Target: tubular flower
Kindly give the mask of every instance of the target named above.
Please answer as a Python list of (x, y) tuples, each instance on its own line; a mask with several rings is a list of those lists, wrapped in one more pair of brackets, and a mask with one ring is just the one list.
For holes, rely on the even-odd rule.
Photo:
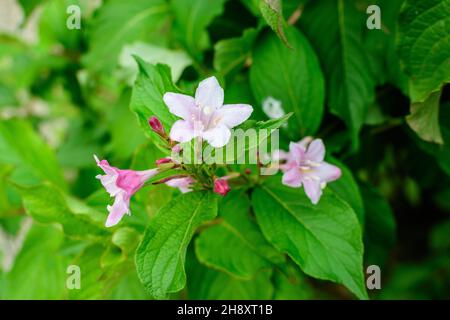
[(214, 186), (213, 191), (218, 194), (224, 196), (228, 193), (231, 189), (226, 178), (219, 178), (214, 181)]
[(252, 106), (245, 104), (237, 104), (223, 105), (224, 97), (224, 92), (215, 77), (211, 77), (200, 82), (195, 94), (195, 98), (187, 95), (169, 92), (164, 95), (163, 99), (172, 114), (182, 118), (174, 123), (170, 131), (170, 138), (175, 141), (180, 142), (186, 142), (198, 137), (205, 139), (210, 145), (216, 148), (222, 147), (227, 144), (231, 136), (230, 129), (240, 124), (249, 118), (253, 110)]
[(297, 143), (291, 142), (289, 146), (289, 152), (287, 153), (280, 151), (277, 157), (280, 160), (286, 160), (285, 164), (279, 165), (283, 173), (282, 184), (292, 187), (299, 187), (303, 186), (306, 194), (313, 204), (317, 204), (322, 194), (322, 190), (328, 182), (336, 180), (341, 176), (341, 170), (337, 167), (324, 161), (325, 153), (325, 147), (321, 139), (314, 139), (311, 137), (306, 137)]
[(129, 205), (131, 196), (139, 190), (147, 180), (154, 176), (158, 171), (158, 169), (152, 169), (143, 171), (123, 170), (109, 165), (108, 160), (99, 160), (97, 156), (94, 155), (97, 164), (105, 173), (105, 175), (97, 175), (96, 178), (100, 180), (102, 184), (111, 197), (115, 198), (112, 206), (108, 205), (107, 208), (109, 212), (105, 225), (107, 227), (115, 226), (122, 218), (126, 214), (130, 215)]

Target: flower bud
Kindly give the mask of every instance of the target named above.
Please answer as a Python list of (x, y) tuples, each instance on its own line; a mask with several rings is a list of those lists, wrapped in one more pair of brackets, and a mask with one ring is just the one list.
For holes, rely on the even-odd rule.
[(153, 131), (160, 135), (161, 136), (165, 136), (165, 131), (163, 126), (159, 119), (155, 116), (152, 116), (148, 121), (149, 124)]
[(169, 157), (164, 157), (166, 158), (163, 158), (156, 160), (156, 165), (159, 165), (167, 163), (171, 163), (172, 161), (173, 160)]
[(214, 187), (213, 191), (218, 194), (225, 196), (231, 189), (228, 184), (227, 180), (222, 178), (221, 178), (214, 180)]

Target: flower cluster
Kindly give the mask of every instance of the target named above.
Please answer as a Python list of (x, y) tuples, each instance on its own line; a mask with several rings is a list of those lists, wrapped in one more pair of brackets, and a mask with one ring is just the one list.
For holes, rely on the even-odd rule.
[[(170, 112), (180, 118), (172, 126), (168, 135), (162, 124), (156, 116), (152, 116), (148, 122), (153, 131), (166, 141), (168, 149), (176, 153), (182, 152), (181, 143), (197, 139), (201, 142), (204, 140), (214, 148), (224, 147), (229, 142), (231, 135), (231, 129), (239, 125), (248, 119), (253, 111), (252, 106), (245, 104), (233, 104), (223, 105), (225, 93), (214, 76), (200, 82), (194, 97), (182, 94), (169, 92), (164, 95), (163, 99)], [(95, 156), (98, 166), (102, 168), (105, 174), (97, 176), (111, 197), (115, 197), (113, 205), (107, 207), (109, 213), (105, 226), (110, 227), (116, 225), (125, 214), (130, 214), (130, 198), (152, 178), (157, 179), (152, 183), (157, 184), (163, 183), (170, 187), (177, 188), (183, 193), (199, 190), (208, 189), (224, 197), (231, 189), (229, 181), (240, 177), (240, 173), (230, 172), (225, 176), (219, 177), (200, 165), (203, 174), (168, 157), (157, 160), (155, 168), (143, 171), (123, 170), (112, 166), (105, 160), (100, 160)], [(325, 153), (325, 148), (322, 140), (307, 137), (299, 142), (290, 142), (289, 152), (279, 150), (273, 155), (274, 160), (279, 161), (283, 174), (282, 183), (288, 186), (296, 188), (303, 187), (306, 194), (314, 204), (318, 203), (326, 183), (337, 179), (342, 175), (339, 168), (324, 161)], [(157, 174), (169, 169), (180, 169), (180, 174), (175, 174), (170, 177), (158, 180)]]

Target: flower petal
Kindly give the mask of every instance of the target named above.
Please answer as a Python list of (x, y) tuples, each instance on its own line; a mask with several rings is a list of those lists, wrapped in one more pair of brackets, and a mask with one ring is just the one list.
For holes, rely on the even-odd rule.
[(177, 120), (173, 125), (170, 131), (170, 138), (175, 141), (180, 142), (186, 142), (191, 140), (196, 137), (200, 134), (200, 131), (194, 129), (194, 125), (190, 122), (183, 120)]
[(320, 139), (314, 139), (309, 145), (306, 152), (306, 157), (307, 159), (315, 162), (322, 162), (325, 156), (325, 147), (322, 140)]
[(283, 184), (292, 187), (300, 187), (302, 184), (301, 175), (300, 170), (296, 167), (290, 169), (283, 174), (282, 181)]
[(176, 93), (169, 92), (164, 94), (163, 99), (165, 103), (168, 107), (170, 112), (175, 115), (189, 121), (197, 109), (194, 98), (190, 96)]
[(289, 147), (289, 157), (288, 161), (295, 161), (300, 166), (305, 159), (305, 154), (306, 150), (300, 143), (290, 142)]
[(321, 182), (328, 182), (336, 180), (340, 178), (342, 173), (340, 168), (326, 162), (322, 162), (319, 166), (313, 168), (311, 174), (319, 178)]
[(213, 123), (218, 124), (225, 124), (228, 128), (232, 128), (242, 123), (249, 118), (253, 110), (252, 106), (245, 104), (232, 104), (228, 105), (223, 105), (220, 109), (216, 110), (214, 114), (212, 119)]
[(318, 181), (311, 179), (304, 179), (303, 182), (304, 189), (306, 194), (313, 204), (317, 204), (322, 194), (322, 189), (319, 181)]
[(191, 186), (191, 184), (195, 181), (190, 177), (184, 177), (182, 178), (172, 179), (164, 183), (167, 185), (174, 188), (179, 188), (179, 189), (182, 193), (186, 193), (192, 191)]
[(105, 225), (107, 227), (111, 227), (115, 225), (120, 222), (120, 221), (125, 214), (129, 214), (129, 199), (127, 200), (125, 195), (123, 193), (119, 193), (115, 198), (115, 200), (112, 206), (107, 206), (107, 208), (109, 212)]
[(117, 185), (116, 183), (118, 176), (117, 174), (113, 175), (97, 175), (96, 178), (100, 180), (103, 186), (110, 195), (111, 196), (115, 196), (121, 190)]
[(209, 107), (213, 109), (218, 109), (223, 105), (224, 97), (224, 92), (219, 83), (215, 77), (210, 77), (200, 82), (195, 94), (195, 102), (201, 107)]
[(225, 146), (228, 142), (231, 136), (231, 132), (229, 128), (223, 124), (219, 124), (218, 126), (203, 132), (202, 137), (206, 140), (207, 140), (210, 145), (216, 148), (219, 148)]

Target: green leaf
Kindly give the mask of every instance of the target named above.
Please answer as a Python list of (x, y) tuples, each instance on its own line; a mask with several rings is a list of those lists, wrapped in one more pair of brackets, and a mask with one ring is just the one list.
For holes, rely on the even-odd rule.
[(396, 241), (396, 224), (392, 210), (387, 200), (383, 198), (375, 188), (362, 184), (361, 189), (366, 210), (366, 216), (364, 240), (366, 250), (365, 255), (368, 264), (375, 264), (381, 266), (386, 263), (389, 253)]
[(133, 89), (130, 105), (131, 110), (137, 115), (140, 124), (146, 133), (151, 137), (153, 142), (161, 141), (159, 136), (152, 131), (148, 123), (148, 119), (152, 116), (157, 116), (162, 123), (167, 132), (175, 121), (176, 117), (172, 115), (163, 100), (163, 95), (167, 92), (179, 92), (171, 80), (170, 71), (169, 66), (160, 64), (154, 65), (147, 63), (138, 57), (135, 57), (139, 67), (139, 74)]
[(130, 2), (119, 0), (112, 0), (105, 3), (100, 9), (90, 28), (89, 40), (90, 50), (84, 58), (84, 63), (88, 65), (91, 69), (99, 71), (107, 71), (111, 70), (116, 66), (119, 54), (123, 46), (131, 43), (137, 40), (145, 40), (150, 38), (152, 34), (161, 34), (160, 30), (169, 17), (169, 7), (165, 0), (138, 0)]
[(444, 144), (439, 124), (439, 104), (441, 95), (441, 91), (431, 93), (427, 99), (423, 102), (416, 102), (411, 104), (411, 114), (406, 117), (406, 120), (409, 126), (417, 133), (419, 137), (426, 141), (440, 144)]
[(174, 31), (175, 35), (182, 44), (195, 60), (201, 60), (203, 50), (209, 47), (209, 37), (206, 29), (213, 19), (215, 17), (221, 14), (224, 6), (225, 0), (217, 0), (213, 1), (207, 0), (192, 0), (187, 3), (186, 0), (171, 0), (171, 4), (172, 10), (175, 16), (174, 27)]
[(171, 75), (174, 82), (178, 81), (183, 71), (187, 66), (191, 65), (192, 61), (185, 51), (181, 50), (172, 50), (164, 47), (142, 42), (136, 42), (132, 44), (124, 46), (119, 57), (119, 64), (122, 69), (121, 75), (125, 77), (131, 86), (134, 82), (138, 73), (138, 66), (133, 56), (139, 56), (148, 63), (154, 64), (161, 63), (167, 64), (171, 70)]
[(101, 214), (72, 198), (66, 196), (57, 188), (49, 184), (44, 184), (39, 186), (29, 187), (23, 187), (17, 186), (21, 195), (26, 212), (37, 221), (43, 223), (57, 223), (61, 224), (66, 234), (76, 238), (86, 238), (96, 240), (100, 240), (111, 233), (99, 222), (92, 219), (97, 217)]
[(439, 122), (443, 140), (444, 142), (442, 145), (428, 142), (417, 138), (415, 139), (418, 144), (420, 148), (429, 154), (435, 157), (441, 168), (450, 176), (450, 103), (445, 103), (441, 106), (440, 113), (440, 117)]
[(217, 214), (217, 196), (209, 192), (190, 192), (179, 196), (160, 209), (159, 213), (152, 219), (136, 252), (136, 264), (139, 277), (141, 281), (150, 294), (156, 298), (165, 298), (168, 293), (180, 291), (185, 286), (186, 278), (184, 267), (187, 247), (197, 227), (206, 221), (213, 219)]
[(275, 264), (282, 263), (284, 259), (265, 239), (255, 222), (251, 220), (249, 215), (250, 211), (250, 201), (246, 195), (237, 193), (229, 193), (220, 204), (219, 209), (219, 214), (220, 218), (219, 223), (203, 231), (196, 240), (195, 245), (196, 253), (199, 261), (206, 265), (228, 273), (236, 277), (246, 279), (251, 279), (259, 270), (271, 268)]
[(306, 135), (315, 133), (321, 123), (324, 104), (324, 81), (316, 55), (306, 39), (300, 32), (292, 27), (286, 30), (286, 34), (293, 49), (287, 48), (272, 34), (266, 35), (256, 46), (253, 57), (253, 63), (250, 69), (250, 84), (259, 108), (269, 96), (281, 101), (283, 109), (287, 112), (294, 112), (294, 116), (289, 120), (289, 126), (296, 138)]
[(315, 48), (324, 70), (327, 86), (327, 99), (330, 107), (330, 111), (345, 121), (353, 139), (353, 147), (357, 146), (357, 136), (364, 122), (368, 106), (374, 101), (375, 77), (371, 68), (371, 58), (362, 40), (361, 34), (365, 26), (367, 15), (358, 12), (353, 2), (341, 0), (335, 1), (311, 1), (307, 4), (299, 21), (302, 29)]
[(280, 184), (278, 176), (253, 191), (252, 202), (258, 222), (266, 238), (279, 250), (288, 254), (301, 268), (308, 275), (321, 279), (333, 281), (344, 285), (358, 297), (364, 299), (368, 297), (365, 288), (363, 270), (363, 245), (360, 225), (354, 212), (349, 205), (327, 188), (318, 204), (314, 206), (306, 196), (303, 189), (289, 188)]
[(28, 174), (27, 179), (31, 176), (36, 178), (34, 182), (41, 180), (47, 180), (65, 189), (66, 185), (60, 167), (53, 152), (41, 139), (34, 131), (32, 127), (26, 121), (20, 120), (2, 120), (0, 123), (0, 163), (12, 164), (16, 166), (20, 169), (24, 169)]
[(449, 54), (450, 50), (449, 32), (450, 26), (450, 0), (431, 0), (423, 1), (407, 0), (402, 8), (399, 20), (399, 34), (397, 44), (401, 60), (404, 67), (405, 71), (410, 77), (410, 97), (412, 102), (424, 102), (429, 96), (433, 92), (439, 91), (445, 83), (450, 82), (450, 58)]
[(274, 272), (273, 279), (275, 289), (274, 300), (299, 300), (314, 299), (313, 289), (307, 281), (307, 277), (297, 269), (299, 268), (293, 265), (289, 264), (287, 268), (287, 274), (279, 272)]
[(27, 235), (22, 248), (15, 260), (12, 270), (7, 273), (1, 287), (0, 294), (0, 299), (23, 299), (27, 300), (40, 299), (62, 299), (66, 283), (66, 270), (69, 261), (63, 255), (54, 253), (59, 252), (63, 239), (63, 233), (54, 227), (33, 225)]
[(329, 162), (337, 166), (341, 169), (342, 175), (339, 179), (330, 183), (328, 187), (331, 189), (351, 206), (355, 212), (359, 221), (362, 227), (364, 224), (364, 205), (363, 201), (358, 185), (355, 180), (353, 176), (351, 171), (341, 162), (336, 159), (330, 157)]
[(273, 292), (273, 287), (271, 281), (271, 270), (260, 271), (255, 277), (249, 280), (238, 279), (225, 273), (208, 268), (202, 265), (197, 261), (189, 256), (187, 263), (188, 283), (187, 288), (189, 299), (200, 300), (240, 300), (271, 299)]
[(261, 14), (266, 22), (270, 27), (283, 42), (287, 47), (291, 47), (290, 39), (286, 37), (284, 30), (286, 23), (283, 16), (282, 9), (282, 0), (259, 0), (259, 7)]
[(214, 68), (221, 73), (222, 77), (235, 72), (237, 72), (244, 67), (247, 60), (250, 56), (250, 51), (258, 34), (258, 30), (253, 28), (244, 31), (241, 37), (222, 40), (216, 43), (214, 47), (215, 54), (214, 55)]

